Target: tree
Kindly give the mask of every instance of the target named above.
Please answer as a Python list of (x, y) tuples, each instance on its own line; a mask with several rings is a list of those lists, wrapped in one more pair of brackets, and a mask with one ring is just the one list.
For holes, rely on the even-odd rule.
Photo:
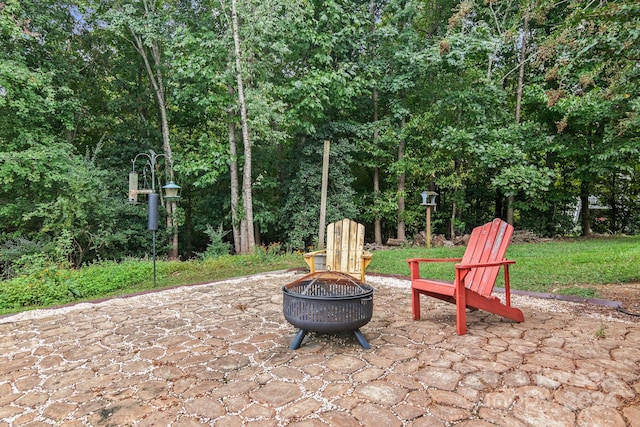
[(94, 162), (102, 141), (95, 141), (93, 150), (84, 156), (78, 151), (76, 135), (85, 105), (82, 95), (75, 91), (75, 85), (87, 63), (77, 48), (76, 40), (73, 35), (82, 31), (72, 13), (73, 3), (60, 7), (55, 4), (33, 1), (17, 2), (9, 1), (2, 5), (0, 64), (0, 199), (3, 207), (0, 211), (0, 239), (4, 242), (32, 241), (40, 243), (53, 260), (77, 265), (115, 244), (121, 237), (113, 220), (118, 214), (117, 203), (112, 203), (108, 183), (112, 181), (112, 174)]
[[(373, 201), (366, 208), (374, 217), (376, 242), (381, 243), (381, 220), (394, 218), (396, 225), (396, 238), (406, 240), (406, 223), (405, 204), (407, 175), (405, 154), (407, 142), (405, 128), (413, 113), (417, 113), (422, 106), (420, 102), (411, 105), (412, 100), (419, 100), (423, 92), (422, 82), (425, 78), (426, 60), (424, 46), (428, 44), (442, 19), (442, 11), (447, 9), (448, 2), (441, 2), (394, 0), (390, 1), (371, 1), (369, 6), (371, 27), (368, 43), (369, 49), (367, 57), (363, 61), (367, 76), (371, 80), (373, 120), (371, 126), (373, 137), (369, 144), (362, 144), (367, 154), (365, 158), (366, 164), (373, 169)], [(381, 183), (390, 187), (386, 192), (380, 193)], [(388, 208), (390, 204), (394, 204), (395, 210), (392, 215)], [(427, 27), (429, 35), (422, 31)]]
[(395, 141), (390, 147), (394, 152), (396, 160), (390, 171), (396, 180), (396, 198), (397, 202), (396, 223), (396, 237), (400, 240), (406, 240), (405, 198), (406, 188), (405, 155), (406, 147), (405, 127), (410, 111), (407, 105), (407, 91), (415, 89), (415, 81), (424, 78), (421, 72), (425, 69), (423, 62), (425, 58), (419, 47), (419, 39), (415, 22), (421, 18), (417, 13), (419, 9), (419, 2), (405, 1), (392, 1), (385, 4), (381, 18), (380, 32), (383, 34), (380, 43), (381, 69), (387, 71), (380, 76), (380, 85), (386, 105), (385, 113), (389, 115), (388, 123), (392, 126)]
[[(105, 15), (114, 31), (122, 37), (129, 41), (142, 60), (150, 84), (156, 99), (159, 113), (164, 155), (168, 160), (165, 164), (167, 178), (174, 181), (173, 159), (168, 114), (168, 105), (163, 71), (164, 61), (162, 56), (163, 42), (167, 35), (168, 17), (170, 3), (159, 0), (141, 0), (142, 9), (137, 9), (135, 4), (125, 4), (120, 7), (113, 8)], [(177, 207), (176, 201), (166, 201), (165, 205), (168, 213), (167, 218), (167, 227), (173, 231), (172, 247), (168, 257), (174, 259), (178, 257), (178, 224), (175, 214)]]
[(247, 114), (247, 107), (244, 92), (243, 70), (242, 63), (242, 50), (240, 42), (238, 16), (236, 5), (236, 0), (231, 0), (232, 16), (232, 29), (234, 44), (235, 69), (237, 81), (237, 93), (239, 106), (241, 117), (241, 123), (244, 152), (244, 160), (242, 186), (242, 195), (244, 210), (244, 214), (243, 218), (247, 225), (240, 231), (244, 234), (241, 236), (241, 253), (248, 253), (253, 252), (255, 245), (253, 214), (252, 187), (252, 145)]
[(631, 175), (640, 155), (638, 116), (638, 102), (631, 94), (637, 92), (639, 71), (636, 63), (640, 53), (640, 5), (632, 1), (617, 1), (613, 2), (596, 2), (585, 5), (580, 2), (570, 2), (565, 19), (555, 27), (552, 33), (538, 49), (539, 62), (545, 66), (546, 95), (547, 105), (554, 117), (554, 126), (557, 134), (554, 152), (566, 166), (563, 173), (579, 182), (579, 195), (582, 202), (582, 234), (590, 234), (590, 218), (588, 206), (588, 197), (597, 191), (597, 185), (604, 177), (619, 173)]
[[(144, 225), (144, 208), (126, 205), (126, 175), (131, 157), (150, 148), (169, 154), (167, 179), (178, 173), (183, 190), (179, 211), (171, 204), (159, 214), (185, 221), (180, 234), (171, 226), (173, 252), (189, 257), (205, 251), (210, 230), (233, 231), (236, 253), (253, 251), (251, 246), (282, 241), (291, 249), (313, 245), (318, 227), (321, 152), (325, 138), (331, 140), (328, 221), (347, 216), (367, 224), (368, 239), (378, 242), (393, 234), (402, 239), (422, 229), (424, 217), (418, 194), (428, 188), (440, 194), (433, 230), (455, 236), (495, 216), (511, 219), (519, 227), (547, 234), (569, 231), (567, 210), (577, 199), (597, 195), (611, 207), (606, 221), (599, 220), (594, 231), (638, 230), (638, 157), (639, 6), (630, 0), (592, 2), (532, 0), (509, 1), (397, 0), (224, 1), (138, 0), (116, 3), (103, 0), (8, 0), (0, 5), (0, 244), (23, 251), (49, 248), (78, 264), (92, 259), (144, 255), (149, 245)], [(592, 224), (587, 210), (582, 219), (585, 234)]]

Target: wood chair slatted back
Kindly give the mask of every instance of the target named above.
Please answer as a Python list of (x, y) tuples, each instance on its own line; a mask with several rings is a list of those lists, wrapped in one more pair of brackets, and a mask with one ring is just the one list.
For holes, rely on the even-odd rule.
[(344, 219), (327, 225), (327, 242), (326, 255), (327, 253), (326, 266), (327, 270), (339, 271), (354, 274), (362, 271), (362, 256), (364, 249), (364, 225), (348, 219)]

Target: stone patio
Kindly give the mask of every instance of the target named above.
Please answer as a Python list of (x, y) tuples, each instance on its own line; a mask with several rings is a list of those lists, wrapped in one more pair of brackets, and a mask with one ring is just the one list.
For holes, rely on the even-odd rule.
[(640, 325), (583, 304), (541, 301), (534, 298), (514, 295), (512, 303), (523, 310), (526, 322), (518, 324), (478, 311), (468, 314), (468, 335), (456, 336), (454, 306), (423, 298), (423, 320), (411, 321), (409, 281), (368, 276), (368, 283), (375, 287), (373, 320), (361, 329), (372, 348), (364, 351), (351, 333), (309, 334), (298, 351), (288, 349), (296, 331), (282, 316), (282, 286), (300, 277), (298, 272), (276, 273), (15, 315), (0, 318), (0, 427), (7, 426), (378, 426), (546, 426), (640, 426)]

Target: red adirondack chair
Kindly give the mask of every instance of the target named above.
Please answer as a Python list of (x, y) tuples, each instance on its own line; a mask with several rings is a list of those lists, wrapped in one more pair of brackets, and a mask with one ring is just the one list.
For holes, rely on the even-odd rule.
[[(420, 320), (420, 295), (423, 294), (456, 304), (457, 331), (458, 335), (466, 335), (466, 308), (481, 309), (518, 322), (524, 321), (523, 313), (518, 309), (511, 306), (510, 300), (509, 265), (516, 262), (504, 258), (505, 254), (513, 233), (513, 227), (500, 219), (495, 220), (482, 226), (476, 227), (473, 231), (463, 258), (445, 258), (435, 259), (419, 258), (407, 260), (411, 273), (412, 301), (412, 312), (414, 320)], [(455, 282), (450, 282), (420, 277), (420, 264), (431, 262), (455, 262)], [(502, 266), (504, 271), (506, 304), (502, 303), (499, 298), (491, 295), (498, 273)]]

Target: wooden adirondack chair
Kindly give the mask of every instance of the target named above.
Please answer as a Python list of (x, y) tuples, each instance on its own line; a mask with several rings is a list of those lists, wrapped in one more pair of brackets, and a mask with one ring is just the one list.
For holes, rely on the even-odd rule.
[[(420, 295), (423, 294), (456, 304), (457, 331), (458, 335), (464, 335), (466, 331), (466, 308), (481, 309), (518, 322), (524, 321), (523, 313), (518, 309), (510, 306), (510, 288), (508, 266), (516, 262), (504, 258), (505, 254), (513, 233), (513, 227), (500, 219), (494, 219), (493, 221), (474, 229), (463, 258), (429, 259), (408, 259), (411, 275), (412, 299), (412, 312), (414, 320), (420, 320)], [(450, 282), (424, 278), (420, 278), (420, 264), (431, 262), (455, 262), (455, 282)], [(502, 266), (504, 271), (506, 304), (504, 304), (496, 297), (491, 295), (498, 273)]]
[[(305, 262), (309, 265), (311, 273), (318, 271), (328, 270), (341, 272), (349, 274), (364, 282), (365, 280), (365, 270), (371, 261), (372, 254), (364, 250), (364, 225), (358, 223), (349, 219), (343, 219), (343, 220), (332, 223), (327, 226), (327, 242), (325, 250), (316, 251), (304, 254)], [(326, 256), (324, 267), (320, 261), (316, 266), (318, 259), (322, 260)]]

